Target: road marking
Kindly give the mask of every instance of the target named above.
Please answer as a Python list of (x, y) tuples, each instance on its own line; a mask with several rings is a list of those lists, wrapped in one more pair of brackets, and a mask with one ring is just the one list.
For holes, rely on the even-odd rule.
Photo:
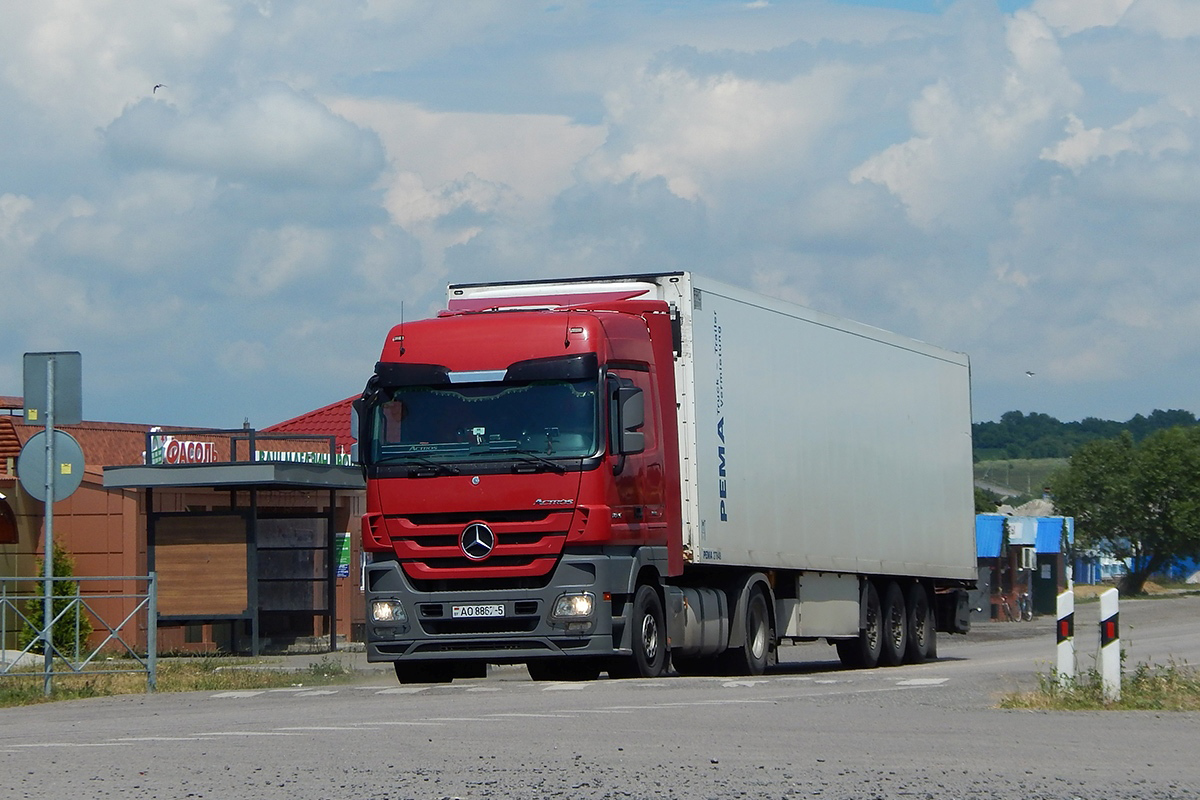
[(301, 692), (295, 695), (297, 697), (307, 697), (331, 695), (337, 694), (337, 690), (312, 690)]
[(237, 737), (274, 736), (297, 736), (302, 735), (297, 733), (289, 733), (277, 731), (225, 731), (223, 732), (209, 732), (196, 734), (197, 736), (211, 738), (226, 736)]
[(237, 691), (230, 691), (218, 693), (211, 695), (211, 699), (232, 699), (249, 698), (266, 693), (265, 690), (239, 690)]
[(949, 678), (914, 678), (900, 681), (895, 685), (900, 686), (932, 686), (941, 685), (947, 682)]
[(571, 715), (563, 714), (549, 714), (527, 713), (497, 713), (486, 715), (490, 718), (569, 718)]
[(43, 748), (62, 747), (71, 748), (125, 746), (132, 744), (132, 742), (118, 741), (111, 741), (107, 742), (76, 743), (62, 742), (23, 743), (6, 745), (7, 747), (16, 748)]
[(761, 684), (770, 683), (770, 680), (734, 680), (725, 682), (721, 685), (725, 688), (753, 687)]
[(430, 687), (426, 686), (417, 686), (415, 687), (403, 687), (383, 689), (377, 692), (377, 694), (398, 695), (407, 695), (420, 693), (425, 691)]
[(541, 691), (581, 691), (588, 687), (588, 685), (583, 683), (568, 683), (564, 684), (554, 684), (543, 687)]
[(500, 692), (504, 689), (497, 687), (470, 687), (465, 690), (468, 692), (473, 692), (477, 693), (482, 692)]
[(293, 727), (281, 727), (273, 729), (276, 731), (344, 731), (361, 730), (361, 726), (295, 726)]

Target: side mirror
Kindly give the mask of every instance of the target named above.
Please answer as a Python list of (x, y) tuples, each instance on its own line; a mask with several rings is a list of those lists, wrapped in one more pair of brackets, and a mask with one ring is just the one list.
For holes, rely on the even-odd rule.
[(358, 398), (352, 402), (351, 410), (350, 429), (350, 435), (356, 440), (351, 446), (351, 460), (355, 463), (361, 463), (359, 456), (360, 450), (360, 445), (363, 440), (363, 435), (361, 419), (361, 410), (363, 403), (363, 398)]
[(645, 400), (643, 391), (635, 387), (618, 387), (614, 393), (612, 406), (614, 410), (611, 428), (613, 439), (613, 452), (623, 455), (642, 453), (645, 448), (645, 434), (636, 429), (643, 427), (645, 420)]

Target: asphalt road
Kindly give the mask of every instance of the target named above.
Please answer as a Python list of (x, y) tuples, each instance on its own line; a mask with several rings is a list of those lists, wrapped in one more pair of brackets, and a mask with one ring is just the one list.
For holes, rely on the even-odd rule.
[[(532, 683), (519, 668), (495, 669), (488, 678), (438, 686), (399, 686), (378, 672), (349, 687), (119, 697), (0, 710), (0, 798), (615, 798), (1160, 798), (1200, 798), (1200, 713), (1033, 713), (996, 710), (995, 701), (1004, 691), (1033, 686), (1054, 660), (1053, 620), (986, 624), (966, 637), (942, 638), (936, 663), (867, 671), (842, 671), (824, 643), (784, 648), (780, 669), (756, 679), (675, 678), (577, 683)], [(1129, 662), (1178, 660), (1200, 663), (1200, 596), (1123, 602), (1121, 621)], [(1078, 637), (1082, 651), (1094, 651), (1096, 603), (1079, 607)]]

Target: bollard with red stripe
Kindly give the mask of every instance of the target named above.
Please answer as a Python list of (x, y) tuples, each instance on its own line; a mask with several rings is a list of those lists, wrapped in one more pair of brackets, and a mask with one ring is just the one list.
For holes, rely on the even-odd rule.
[(1121, 687), (1120, 643), (1119, 632), (1119, 593), (1117, 589), (1111, 589), (1100, 595), (1100, 657), (1102, 689), (1107, 700), (1116, 701), (1120, 699)]
[(1057, 669), (1058, 679), (1062, 682), (1074, 681), (1076, 662), (1074, 635), (1074, 592), (1069, 589), (1058, 595), (1056, 605), (1057, 615)]

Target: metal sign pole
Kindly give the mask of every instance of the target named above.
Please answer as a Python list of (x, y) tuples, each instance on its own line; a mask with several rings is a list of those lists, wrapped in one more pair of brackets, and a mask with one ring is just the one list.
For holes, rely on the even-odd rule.
[(49, 696), (52, 692), (53, 654), (53, 640), (52, 625), (54, 616), (53, 605), (53, 523), (54, 488), (54, 421), (55, 359), (52, 355), (46, 362), (47, 403), (45, 421), (46, 443), (45, 486), (46, 496), (45, 502), (43, 632), (44, 658), (44, 695)]

